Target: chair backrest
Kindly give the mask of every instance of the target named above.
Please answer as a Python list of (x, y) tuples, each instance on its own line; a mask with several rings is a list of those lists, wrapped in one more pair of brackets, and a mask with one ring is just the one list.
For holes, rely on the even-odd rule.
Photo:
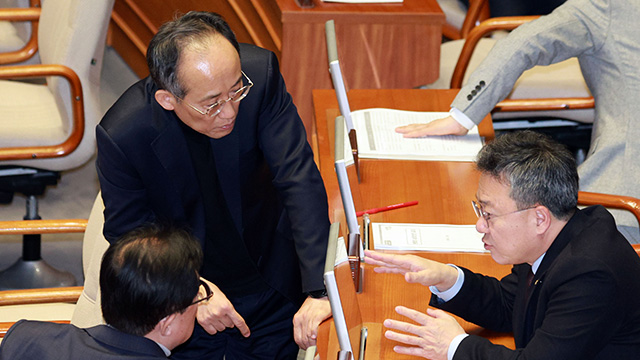
[(100, 302), (99, 279), (99, 270), (103, 255), (109, 245), (103, 234), (104, 216), (103, 217), (104, 206), (101, 195), (101, 193), (98, 193), (90, 214), (83, 241), (83, 251), (82, 256), (84, 276), (85, 276), (83, 292), (78, 299), (71, 321), (75, 325), (81, 327), (88, 327), (104, 323), (101, 310)]
[[(82, 165), (95, 153), (95, 126), (102, 116), (100, 105), (100, 78), (108, 25), (114, 0), (44, 0), (42, 4), (42, 9), (38, 27), (38, 49), (42, 64), (60, 64), (71, 68), (80, 78), (83, 90), (85, 123), (83, 139), (78, 148), (70, 155), (60, 158), (22, 161), (13, 163), (26, 166), (41, 167), (54, 170), (63, 170)], [(70, 132), (72, 127), (72, 106), (68, 81), (59, 77), (47, 78), (47, 85), (54, 95), (63, 119), (68, 119), (66, 131)], [(55, 163), (66, 164), (61, 167)]]

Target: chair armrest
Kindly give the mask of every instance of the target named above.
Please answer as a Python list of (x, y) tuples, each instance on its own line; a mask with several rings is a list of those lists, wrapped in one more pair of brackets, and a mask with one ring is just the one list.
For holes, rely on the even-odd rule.
[(579, 191), (578, 196), (578, 204), (583, 205), (602, 205), (606, 207), (631, 211), (640, 224), (640, 201), (639, 199), (627, 196), (605, 194), (589, 192)]
[(503, 17), (491, 18), (482, 22), (471, 30), (466, 38), (457, 63), (453, 73), (450, 85), (451, 89), (461, 88), (462, 82), (472, 55), (479, 40), (492, 32), (500, 30), (511, 30), (522, 24), (538, 18), (540, 16), (515, 16), (511, 17)]
[(29, 289), (7, 290), (0, 291), (0, 306), (17, 305), (54, 303), (61, 302), (76, 303), (81, 294), (84, 287), (81, 286), (75, 286), (71, 287), (63, 287), (49, 288)]
[(442, 36), (451, 40), (458, 40), (466, 38), (471, 30), (482, 21), (490, 17), (488, 0), (470, 0), (466, 14), (460, 29), (448, 23), (443, 24), (442, 29)]
[(466, 38), (469, 34), (471, 30), (477, 26), (480, 22), (485, 20), (489, 18), (490, 14), (489, 9), (489, 0), (469, 0), (469, 7), (460, 32), (461, 38)]
[[(9, 305), (50, 303), (55, 302), (76, 302), (82, 292), (83, 287), (79, 286), (63, 287), (31, 289), (6, 290), (0, 291), (0, 306)], [(85, 232), (88, 221), (84, 219), (65, 219), (63, 220), (32, 220), (10, 221), (0, 221), (0, 235), (27, 234), (77, 233)]]
[(0, 79), (31, 78), (39, 78), (49, 76), (58, 76), (63, 77), (69, 82), (72, 102), (73, 127), (70, 136), (63, 142), (58, 145), (26, 147), (18, 147), (0, 148), (0, 161), (13, 160), (21, 160), (41, 158), (52, 158), (68, 155), (78, 147), (83, 137), (85, 124), (84, 117), (83, 93), (81, 83), (77, 74), (71, 69), (63, 65), (53, 64), (48, 65), (34, 65), (6, 66), (0, 67)]
[[(488, 19), (472, 29), (466, 38), (457, 63), (452, 76), (450, 88), (461, 88), (466, 71), (476, 46), (480, 39), (489, 34), (495, 31), (502, 30), (512, 30), (520, 25), (538, 18), (540, 16), (512, 16), (510, 17), (500, 17)], [(593, 97), (585, 97), (583, 98), (551, 98), (529, 99), (506, 99), (496, 104), (494, 111), (508, 112), (531, 111), (542, 111), (576, 109), (586, 109), (595, 107)]]
[(85, 231), (88, 221), (85, 219), (65, 219), (61, 220), (31, 220), (9, 221), (0, 221), (0, 235), (29, 234), (42, 234), (65, 233), (80, 233)]
[(580, 109), (594, 108), (594, 101), (593, 97), (583, 97), (581, 98), (550, 98), (528, 99), (506, 99), (500, 102), (494, 107), (494, 111), (507, 112), (530, 111), (544, 111), (557, 110)]
[[(32, 304), (59, 303), (76, 303), (83, 290), (83, 286), (74, 286), (72, 287), (63, 287), (31, 289), (6, 290), (0, 291), (0, 306)], [(87, 226), (88, 220), (82, 219), (64, 219), (62, 220), (33, 220), (11, 221), (0, 221), (0, 235), (23, 234), (41, 234), (64, 233), (79, 233), (84, 232)], [(13, 322), (0, 322), (0, 338), (4, 337), (9, 328), (15, 323)], [(69, 323), (69, 321), (51, 321), (58, 323)]]
[[(37, 7), (32, 7), (28, 8), (8, 8), (0, 9), (0, 21), (10, 21), (15, 22), (30, 21), (32, 24), (32, 34), (28, 42), (20, 49), (13, 51), (4, 53), (0, 53), (0, 64), (7, 64), (25, 61), (34, 56), (38, 49), (37, 38), (37, 24), (41, 13), (41, 9)], [(40, 1), (35, 1), (31, 0), (32, 6)]]

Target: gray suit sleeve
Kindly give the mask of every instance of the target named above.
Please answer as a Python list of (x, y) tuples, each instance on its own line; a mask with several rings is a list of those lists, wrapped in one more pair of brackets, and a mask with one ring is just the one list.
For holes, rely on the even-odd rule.
[(550, 14), (529, 23), (523, 24), (497, 43), (480, 65), (470, 77), (468, 82), (460, 91), (451, 105), (461, 111), (477, 124), (494, 108), (497, 103), (507, 97), (517, 80), (523, 72), (537, 65), (549, 65), (584, 53), (595, 52), (603, 45), (609, 25), (609, 0), (570, 0)]

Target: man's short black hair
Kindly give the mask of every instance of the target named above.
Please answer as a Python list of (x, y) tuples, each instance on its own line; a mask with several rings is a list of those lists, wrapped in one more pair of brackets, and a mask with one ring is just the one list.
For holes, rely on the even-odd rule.
[(101, 305), (104, 318), (106, 323), (123, 332), (134, 335), (143, 336), (151, 332), (159, 321), (170, 314), (183, 311), (191, 304), (199, 290), (199, 277), (198, 272), (202, 264), (202, 253), (200, 245), (187, 231), (173, 227), (154, 225), (146, 225), (131, 231), (109, 246), (103, 257), (100, 273)]
[(478, 155), (476, 164), (479, 171), (492, 176), (502, 183), (510, 186), (510, 197), (516, 202), (518, 209), (524, 209), (538, 204), (547, 207), (557, 219), (567, 219), (573, 214), (577, 204), (579, 179), (575, 159), (566, 147), (543, 134), (527, 130), (503, 134), (482, 148)]
[(184, 15), (162, 25), (152, 39), (148, 47), (146, 56), (150, 74), (158, 88), (166, 90), (180, 98), (184, 98), (185, 90), (180, 81), (178, 71), (182, 53), (187, 46), (205, 41), (213, 34), (220, 34), (231, 43), (239, 54), (239, 45), (234, 33), (221, 15), (212, 12), (190, 11)]

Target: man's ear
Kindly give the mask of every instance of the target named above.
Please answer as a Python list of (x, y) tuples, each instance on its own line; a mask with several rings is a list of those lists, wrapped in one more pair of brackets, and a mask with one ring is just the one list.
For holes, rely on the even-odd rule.
[(550, 211), (547, 207), (541, 205), (537, 205), (534, 209), (536, 225), (536, 231), (539, 235), (547, 231), (551, 224), (552, 219), (552, 215)]
[(168, 336), (172, 334), (172, 326), (171, 326), (177, 315), (177, 313), (173, 313), (160, 320), (156, 327), (160, 332), (161, 336)]
[(175, 103), (177, 100), (169, 91), (161, 89), (156, 91), (155, 96), (156, 101), (166, 110), (170, 111), (174, 110), (175, 106)]

